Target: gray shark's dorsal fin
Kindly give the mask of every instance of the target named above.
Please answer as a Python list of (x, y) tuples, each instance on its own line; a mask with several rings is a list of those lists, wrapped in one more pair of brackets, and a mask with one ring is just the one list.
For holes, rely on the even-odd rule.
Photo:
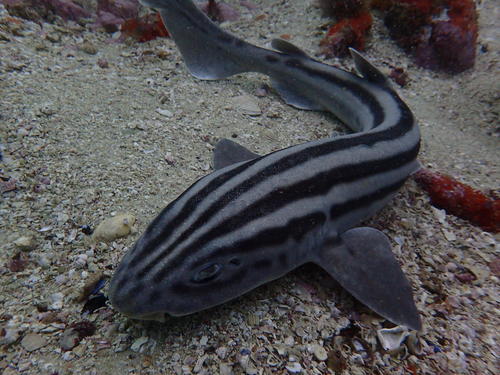
[(352, 48), (349, 48), (350, 52), (355, 64), (356, 70), (361, 76), (371, 82), (387, 87), (391, 88), (392, 87), (390, 82), (386, 76), (370, 62), (356, 50)]
[(398, 262), (392, 253), (389, 239), (381, 232), (372, 228), (362, 227), (349, 230), (338, 236), (326, 241), (316, 262), (323, 268), (357, 299), (377, 313), (395, 323), (417, 330), (421, 330), (421, 322), (413, 298), (411, 286), (402, 271)]
[(276, 50), (289, 55), (298, 56), (309, 58), (311, 58), (303, 50), (291, 43), (282, 39), (273, 39), (271, 43), (271, 46)]
[(216, 144), (213, 155), (213, 159), (214, 169), (217, 170), (236, 163), (240, 162), (254, 159), (261, 156), (234, 142), (228, 139), (223, 138)]

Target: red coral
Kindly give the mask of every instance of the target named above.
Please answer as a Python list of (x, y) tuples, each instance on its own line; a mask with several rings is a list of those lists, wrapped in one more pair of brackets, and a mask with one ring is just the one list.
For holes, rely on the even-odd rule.
[(384, 21), (392, 38), (403, 48), (408, 51), (414, 52), (417, 64), (423, 67), (436, 70), (442, 70), (452, 73), (459, 73), (473, 66), (475, 58), (475, 47), (477, 39), (477, 15), (473, 0), (444, 0), (440, 1), (422, 0), (391, 0), (391, 5), (385, 16)]
[(489, 197), (481, 192), (461, 183), (449, 176), (426, 169), (422, 169), (414, 175), (416, 182), (429, 194), (432, 204), (437, 207), (444, 209), (449, 213), (461, 218), (468, 220), (473, 224), (479, 226), (484, 230), (496, 233), (500, 231), (500, 200), (496, 197)]
[(140, 42), (146, 42), (154, 39), (158, 37), (168, 37), (169, 35), (167, 30), (164, 25), (159, 13), (154, 14), (149, 14), (143, 17), (129, 19), (124, 21), (121, 26), (121, 31), (125, 36), (134, 38)]
[(346, 18), (330, 27), (326, 36), (320, 41), (321, 52), (327, 56), (345, 56), (349, 53), (348, 48), (352, 47), (358, 50), (364, 50), (366, 41), (365, 38), (371, 27), (372, 23), (372, 15), (367, 11), (365, 11), (352, 18)]

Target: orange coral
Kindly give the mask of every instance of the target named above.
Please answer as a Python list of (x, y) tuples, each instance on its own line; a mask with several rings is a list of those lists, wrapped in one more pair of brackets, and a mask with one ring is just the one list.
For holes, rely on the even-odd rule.
[(432, 171), (428, 169), (423, 169), (416, 173), (414, 177), (417, 183), (429, 194), (432, 204), (437, 207), (444, 209), (449, 213), (461, 218), (465, 219), (487, 231), (495, 233), (500, 232), (500, 199), (497, 197), (489, 197), (483, 193), (470, 187), (460, 182), (449, 176)]
[(141, 42), (146, 42), (154, 39), (158, 37), (168, 37), (169, 35), (167, 30), (164, 25), (159, 13), (154, 14), (149, 14), (143, 17), (137, 18), (128, 19), (123, 22), (121, 26), (121, 31), (125, 36), (134, 38)]
[(363, 11), (356, 16), (351, 18), (346, 18), (330, 27), (326, 35), (320, 43), (322, 53), (328, 56), (344, 56), (348, 54), (348, 48), (352, 47), (358, 50), (364, 50), (366, 42), (365, 40), (366, 36), (370, 29), (372, 24), (372, 15), (367, 11)]

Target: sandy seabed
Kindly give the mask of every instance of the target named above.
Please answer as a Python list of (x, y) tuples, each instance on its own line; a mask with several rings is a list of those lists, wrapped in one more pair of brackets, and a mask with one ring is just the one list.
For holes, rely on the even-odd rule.
[[(423, 325), (418, 345), (405, 344), (393, 354), (383, 351), (376, 336), (385, 323), (342, 290), (325, 272), (307, 265), (234, 301), (204, 312), (162, 323), (133, 321), (106, 307), (82, 318), (82, 303), (76, 301), (87, 283), (99, 275), (110, 276), (120, 259), (158, 212), (200, 177), (210, 172), (212, 146), (221, 138), (231, 138), (260, 154), (346, 130), (330, 114), (302, 111), (289, 107), (273, 92), (260, 96), (267, 77), (249, 73), (219, 81), (200, 81), (189, 75), (172, 39), (159, 39), (146, 43), (110, 43), (108, 34), (90, 32), (75, 26), (43, 24), (43, 38), (38, 25), (26, 22), (24, 31), (0, 41), (0, 139), (4, 157), (0, 164), (1, 178), (15, 178), (17, 189), (0, 195), (0, 370), (4, 374), (289, 374), (493, 374), (498, 372), (498, 328), (499, 324), (498, 251), (494, 236), (430, 206), (426, 194), (410, 180), (390, 205), (366, 224), (382, 229), (393, 241), (394, 251), (413, 286)], [(478, 1), (481, 51), (473, 69), (456, 76), (422, 70), (389, 40), (380, 19), (376, 22), (367, 56), (384, 71), (391, 66), (403, 67), (409, 74), (411, 84), (397, 90), (414, 112), (421, 126), (423, 144), (420, 159), (423, 165), (452, 175), (482, 190), (498, 188), (499, 39), (499, 8), (495, 1)], [(319, 27), (328, 21), (307, 0), (274, 1), (272, 6), (258, 0), (259, 9), (253, 12), (241, 7), (242, 18), (222, 26), (249, 42), (263, 46), (283, 34), (290, 34), (292, 42), (315, 56), (322, 33)], [(108, 245), (91, 243), (80, 226), (96, 227), (101, 221), (123, 211), (138, 218), (137, 231)], [(92, 321), (97, 331), (70, 350), (64, 350), (64, 334), (73, 322)], [(24, 269), (11, 272), (12, 260), (20, 249), (14, 242), (23, 237), (33, 238), (20, 258), (28, 260)], [(351, 70), (351, 60), (328, 61)], [(257, 105), (260, 113), (247, 114), (249, 105)], [(464, 273), (474, 274), (476, 281), (458, 276)]]

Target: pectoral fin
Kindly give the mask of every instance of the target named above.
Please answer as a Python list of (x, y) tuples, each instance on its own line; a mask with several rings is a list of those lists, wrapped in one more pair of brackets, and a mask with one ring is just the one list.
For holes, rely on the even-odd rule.
[(240, 162), (254, 159), (261, 156), (234, 142), (226, 138), (222, 139), (216, 144), (213, 155), (213, 159), (214, 169), (217, 170), (236, 163)]
[(395, 323), (417, 330), (421, 330), (421, 322), (414, 301), (411, 287), (392, 252), (389, 240), (382, 232), (372, 228), (363, 227), (349, 230), (336, 239), (327, 240), (317, 263), (323, 268), (357, 299), (377, 313)]

